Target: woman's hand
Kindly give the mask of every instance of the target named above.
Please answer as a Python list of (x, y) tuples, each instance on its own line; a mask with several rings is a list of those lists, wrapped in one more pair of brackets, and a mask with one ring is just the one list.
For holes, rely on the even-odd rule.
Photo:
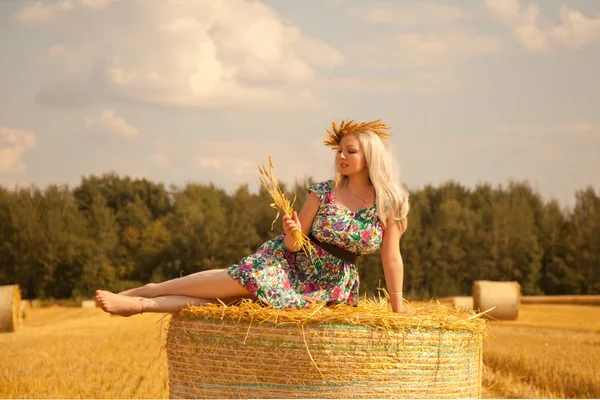
[(290, 236), (292, 235), (294, 231), (299, 230), (297, 231), (302, 231), (300, 222), (297, 214), (294, 210), (292, 216), (286, 216), (288, 215), (283, 216), (282, 220), (283, 222), (283, 229), (285, 234)]

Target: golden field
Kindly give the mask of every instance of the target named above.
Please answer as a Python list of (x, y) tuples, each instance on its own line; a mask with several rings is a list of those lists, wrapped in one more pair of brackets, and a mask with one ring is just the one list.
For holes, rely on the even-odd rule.
[(484, 377), (485, 386), (507, 397), (544, 398), (600, 398), (600, 306), (552, 305), (521, 305), (519, 317), (516, 321), (495, 321), (489, 323), (489, 337), (484, 346), (484, 362), (488, 370)]
[(27, 319), (16, 333), (0, 333), (0, 398), (168, 398), (168, 393), (166, 353), (164, 349), (166, 332), (157, 321), (163, 316), (158, 314), (146, 314), (130, 318), (112, 317), (97, 309), (64, 308), (56, 307), (31, 309)]
[[(129, 318), (111, 317), (98, 309), (88, 310), (53, 306), (49, 308), (31, 309), (27, 319), (16, 333), (0, 333), (0, 398), (168, 398), (167, 364), (165, 346), (167, 318), (161, 323), (161, 314), (146, 314)], [(585, 306), (537, 305), (522, 305), (518, 321), (497, 321), (489, 323), (489, 337), (484, 345), (484, 361), (486, 365), (483, 396), (489, 398), (539, 398), (600, 397), (600, 329), (600, 307)]]

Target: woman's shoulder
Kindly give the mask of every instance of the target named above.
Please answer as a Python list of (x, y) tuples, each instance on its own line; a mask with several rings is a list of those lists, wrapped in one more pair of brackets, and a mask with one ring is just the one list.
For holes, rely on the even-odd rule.
[(329, 194), (333, 191), (333, 180), (332, 179), (328, 180), (319, 182), (313, 184), (308, 187), (308, 193), (312, 192), (316, 194), (319, 199), (322, 200)]

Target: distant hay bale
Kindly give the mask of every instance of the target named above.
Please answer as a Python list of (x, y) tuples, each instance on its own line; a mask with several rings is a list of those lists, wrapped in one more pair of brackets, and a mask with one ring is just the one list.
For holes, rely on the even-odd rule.
[(441, 305), (447, 306), (448, 307), (452, 307), (453, 305), (453, 297), (443, 297), (434, 299), (434, 300)]
[(475, 281), (473, 285), (473, 307), (475, 311), (482, 312), (494, 309), (486, 313), (486, 317), (499, 320), (512, 320), (517, 319), (519, 310), (520, 299), (521, 295), (519, 283), (514, 281)]
[(41, 308), (42, 306), (42, 300), (40, 299), (33, 299), (29, 302), (31, 303), (31, 308)]
[(600, 295), (545, 295), (541, 296), (521, 296), (521, 304), (557, 304), (580, 305), (600, 305)]
[(96, 304), (95, 300), (83, 300), (81, 304), (81, 307), (85, 309), (94, 309), (96, 308)]
[(20, 303), (21, 297), (20, 290), (18, 285), (10, 285), (6, 286), (0, 286), (0, 332), (14, 332), (17, 330), (20, 320)]
[(189, 307), (173, 315), (169, 324), (167, 347), (170, 398), (450, 398), (481, 398), (482, 366), (482, 340), (485, 335), (485, 321), (464, 310), (457, 310), (431, 303), (415, 309), (417, 314), (395, 314), (385, 302), (378, 303), (364, 300), (356, 307), (341, 305), (330, 307), (317, 306), (304, 310), (278, 310), (249, 302), (234, 306), (210, 305)]
[(20, 318), (23, 320), (27, 319), (31, 308), (31, 304), (29, 300), (21, 300), (20, 307)]
[(468, 310), (473, 310), (473, 297), (469, 296), (457, 296), (452, 298), (452, 307), (456, 308), (460, 308)]

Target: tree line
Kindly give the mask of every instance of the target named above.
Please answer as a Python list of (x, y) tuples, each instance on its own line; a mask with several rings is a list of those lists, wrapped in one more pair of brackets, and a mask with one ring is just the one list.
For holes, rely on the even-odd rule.
[[(212, 184), (189, 183), (180, 187), (109, 173), (101, 176), (84, 176), (77, 187), (50, 185), (43, 189), (33, 186), (8, 189), (0, 186), (0, 285), (19, 284), (25, 298), (50, 298), (61, 299), (90, 297), (98, 287), (118, 291), (148, 282), (156, 282), (214, 268), (225, 268), (254, 252), (265, 241), (282, 232), (280, 220), (271, 228), (276, 211), (270, 207), (272, 200), (264, 189), (253, 194), (245, 184), (230, 194)], [(576, 204), (570, 209), (563, 208), (554, 200), (546, 201), (525, 182), (511, 182), (502, 188), (483, 183), (471, 189), (455, 182), (448, 182), (437, 187), (428, 186), (412, 192), (407, 231), (400, 241), (405, 268), (404, 279), (404, 297), (415, 299), (470, 294), (474, 280), (515, 280), (521, 283), (523, 294), (600, 294), (600, 195), (591, 187), (576, 192)], [(359, 263), (362, 293), (374, 293), (385, 284), (379, 254), (364, 256)], [(289, 198), (297, 197), (295, 208), (299, 208), (307, 196), (306, 187), (314, 181), (309, 179), (288, 187), (282, 185)]]

